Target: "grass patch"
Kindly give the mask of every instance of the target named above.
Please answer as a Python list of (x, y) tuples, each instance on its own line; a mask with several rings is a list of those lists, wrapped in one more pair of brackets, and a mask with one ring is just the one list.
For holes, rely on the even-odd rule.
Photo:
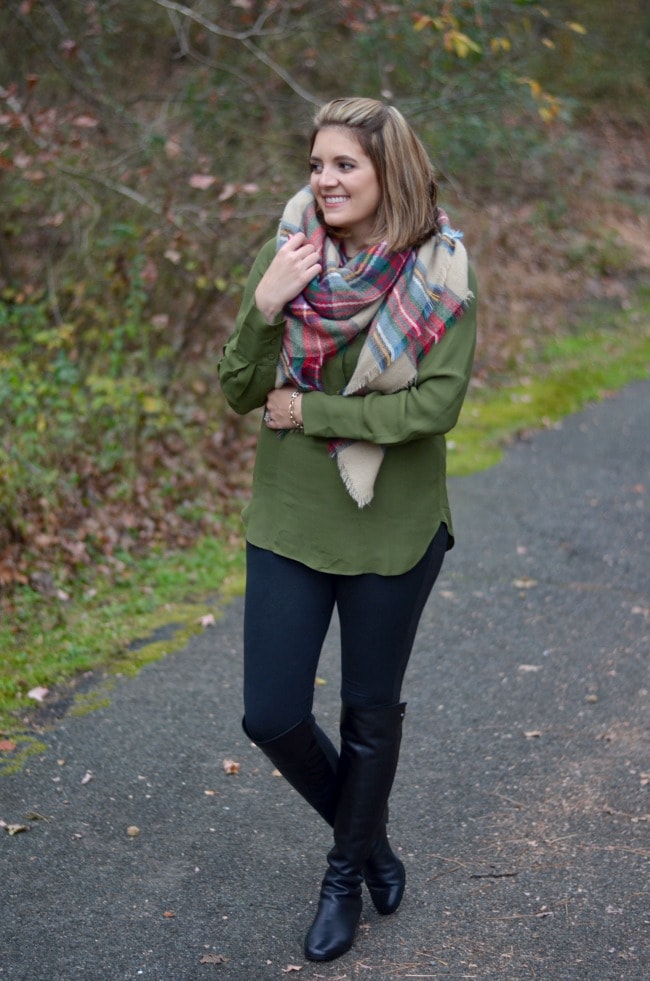
[[(123, 570), (117, 583), (94, 582), (92, 588), (83, 585), (67, 602), (45, 599), (28, 588), (16, 592), (13, 615), (0, 625), (0, 649), (4, 655), (0, 664), (0, 732), (9, 733), (21, 730), (35, 705), (27, 693), (38, 686), (51, 689), (84, 672), (100, 670), (124, 675), (136, 672), (145, 664), (183, 647), (192, 635), (204, 629), (199, 619), (206, 614), (219, 617), (219, 605), (242, 589), (244, 562), (240, 544), (209, 538), (188, 550), (163, 554), (153, 553), (141, 561), (125, 555)], [(82, 715), (104, 705), (110, 696), (110, 686), (103, 686), (101, 692), (75, 696), (72, 712)]]
[(33, 756), (42, 753), (48, 748), (42, 741), (30, 735), (16, 735), (12, 741), (15, 742), (16, 748), (10, 753), (0, 753), (0, 776), (6, 776), (20, 771), (27, 761)]

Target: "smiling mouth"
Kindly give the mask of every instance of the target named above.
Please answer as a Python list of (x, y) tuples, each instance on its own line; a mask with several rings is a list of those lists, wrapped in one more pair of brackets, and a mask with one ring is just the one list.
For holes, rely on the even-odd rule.
[(323, 196), (323, 202), (325, 206), (334, 206), (347, 203), (346, 202), (350, 199), (346, 196)]

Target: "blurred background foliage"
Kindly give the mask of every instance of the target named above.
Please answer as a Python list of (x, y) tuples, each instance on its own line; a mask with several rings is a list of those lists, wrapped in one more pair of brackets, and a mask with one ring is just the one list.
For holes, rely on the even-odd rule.
[(311, 0), (7, 0), (0, 9), (0, 586), (34, 584), (55, 557), (71, 582), (96, 567), (108, 575), (120, 569), (119, 555), (158, 542), (184, 545), (200, 532), (219, 533), (223, 516), (245, 492), (254, 446), (254, 427), (225, 410), (217, 387), (216, 360), (233, 323), (243, 282), (255, 251), (272, 234), (283, 202), (306, 177), (306, 138), (315, 106), (336, 95), (356, 94), (382, 98), (399, 106), (422, 136), (440, 173), (443, 200), (465, 235), (482, 277), (482, 319), (475, 385), (492, 385), (524, 364), (543, 336), (568, 330), (586, 301), (624, 303), (641, 269), (634, 224), (647, 197), (648, 6), (645, 0), (454, 0), (382, 2)]

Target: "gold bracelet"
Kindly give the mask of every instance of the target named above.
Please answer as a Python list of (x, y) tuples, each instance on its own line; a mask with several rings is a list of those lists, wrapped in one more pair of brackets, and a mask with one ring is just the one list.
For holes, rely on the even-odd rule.
[(294, 412), (294, 405), (296, 398), (302, 394), (299, 390), (295, 390), (291, 395), (289, 405), (289, 416), (294, 428), (298, 430), (304, 430), (303, 424), (297, 422)]

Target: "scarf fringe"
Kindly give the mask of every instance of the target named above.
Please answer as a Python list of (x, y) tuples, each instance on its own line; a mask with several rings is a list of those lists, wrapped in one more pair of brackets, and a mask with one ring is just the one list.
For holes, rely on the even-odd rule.
[(374, 485), (382, 463), (385, 450), (379, 445), (370, 443), (366, 441), (355, 441), (334, 447), (330, 454), (336, 459), (340, 475), (347, 491), (360, 509), (371, 503), (374, 495)]

